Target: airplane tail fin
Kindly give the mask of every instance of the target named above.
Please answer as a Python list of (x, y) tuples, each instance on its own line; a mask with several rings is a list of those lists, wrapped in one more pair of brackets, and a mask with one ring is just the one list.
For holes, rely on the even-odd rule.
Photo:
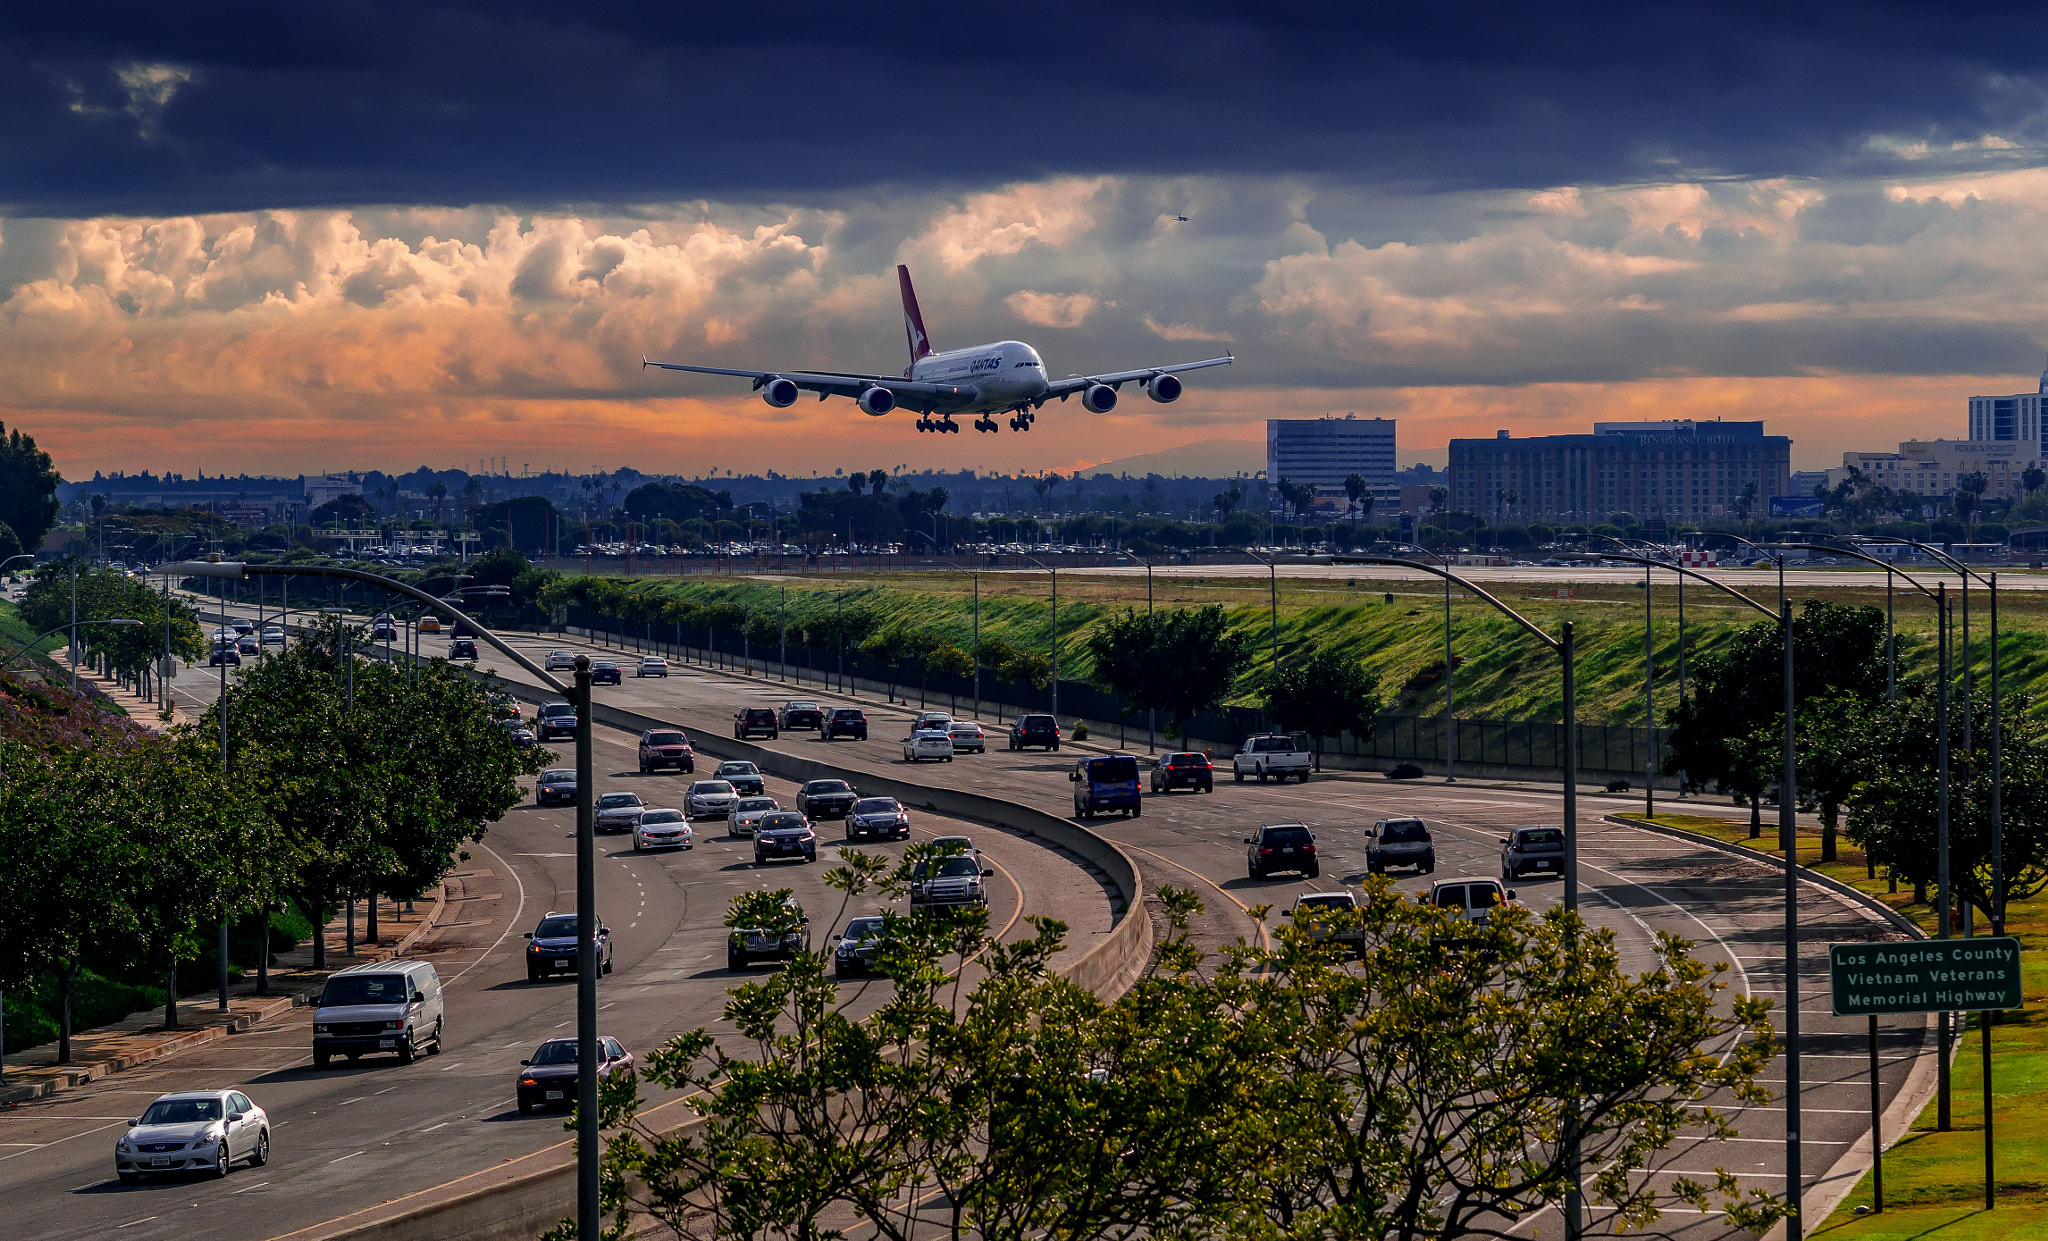
[(898, 264), (898, 271), (910, 357), (912, 364), (933, 352), (918, 305), (907, 266)]

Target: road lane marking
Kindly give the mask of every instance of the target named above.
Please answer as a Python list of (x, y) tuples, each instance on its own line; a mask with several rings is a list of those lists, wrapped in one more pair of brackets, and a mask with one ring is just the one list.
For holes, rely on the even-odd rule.
[(270, 1186), (271, 1182), (263, 1182), (258, 1184), (241, 1188), (231, 1192), (230, 1196), (237, 1195)]
[(452, 986), (490, 957), (515, 926), (520, 923), (526, 897), (523, 881), (504, 859), (488, 846), (478, 840), (477, 845), (498, 861), (499, 867), (511, 875), (517, 885), (518, 901), (514, 914), (500, 934), (478, 959), (451, 978), (446, 985)]
[[(37, 1149), (66, 1142), (78, 1137), (83, 1137), (115, 1126), (112, 1124), (105, 1124), (41, 1144)], [(6, 1155), (0, 1155), (0, 1163), (18, 1157), (30, 1151), (22, 1150)], [(123, 1093), (151, 1094), (155, 1092), (143, 1091), (124, 1091)], [(114, 1124), (126, 1124), (126, 1117)]]
[(445, 1127), (452, 1122), (443, 1121), (420, 1131), (421, 1134), (430, 1133), (440, 1128)]
[(156, 1214), (148, 1217), (143, 1217), (118, 1226), (122, 1229), (159, 1218)]
[(327, 1162), (331, 1163), (341, 1162), (358, 1156), (367, 1152), (364, 1150), (360, 1150)]

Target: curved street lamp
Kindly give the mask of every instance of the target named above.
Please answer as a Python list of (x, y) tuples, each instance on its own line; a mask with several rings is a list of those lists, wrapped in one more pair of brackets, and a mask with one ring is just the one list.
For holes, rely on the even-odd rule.
[(446, 601), (395, 579), (346, 567), (322, 565), (260, 565), (226, 561), (193, 561), (163, 566), (159, 571), (176, 576), (238, 580), (252, 576), (315, 576), (365, 583), (451, 613), (454, 619), (548, 687), (563, 695), (576, 705), (577, 833), (576, 876), (579, 958), (576, 1016), (579, 1043), (577, 1177), (579, 1236), (598, 1237), (600, 1226), (597, 1064), (597, 965), (595, 948), (592, 715), (589, 657), (577, 655), (574, 687), (565, 684)]

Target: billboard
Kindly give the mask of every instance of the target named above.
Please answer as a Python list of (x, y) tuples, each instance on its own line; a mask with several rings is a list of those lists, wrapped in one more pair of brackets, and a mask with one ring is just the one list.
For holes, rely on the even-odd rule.
[(1770, 500), (1770, 514), (1774, 516), (1801, 517), (1818, 517), (1822, 515), (1822, 501), (1816, 496), (1772, 496)]

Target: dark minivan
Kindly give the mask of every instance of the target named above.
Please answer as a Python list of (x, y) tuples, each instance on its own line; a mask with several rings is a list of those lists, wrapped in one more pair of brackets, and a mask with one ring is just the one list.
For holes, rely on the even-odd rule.
[(1120, 811), (1130, 817), (1141, 815), (1142, 807), (1137, 760), (1128, 753), (1080, 759), (1070, 774), (1074, 787), (1075, 815), (1091, 819), (1097, 812)]
[(1055, 716), (1044, 714), (1030, 714), (1019, 717), (1013, 724), (1009, 736), (1008, 748), (1013, 751), (1032, 746), (1040, 746), (1056, 752), (1060, 747), (1060, 730)]

